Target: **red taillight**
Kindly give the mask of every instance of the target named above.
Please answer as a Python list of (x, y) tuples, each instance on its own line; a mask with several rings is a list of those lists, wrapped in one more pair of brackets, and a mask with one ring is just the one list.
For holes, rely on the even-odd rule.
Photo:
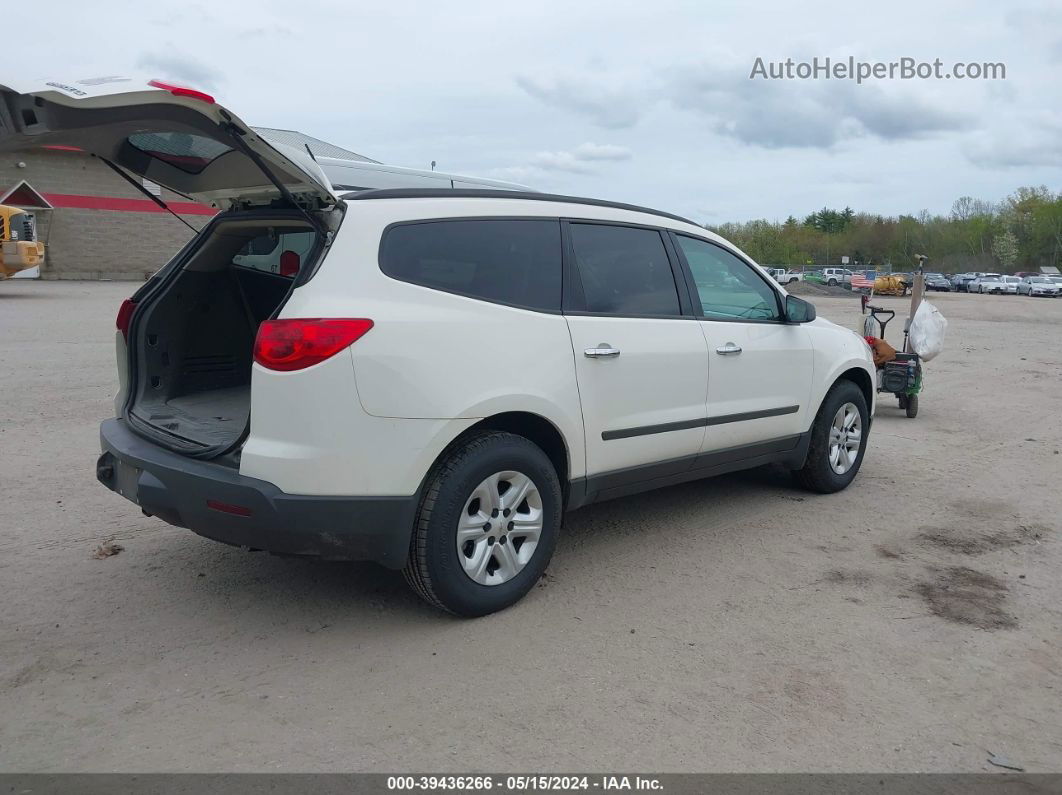
[(172, 95), (193, 98), (211, 104), (215, 104), (215, 100), (212, 96), (200, 91), (186, 87), (173, 84), (155, 79), (148, 82), (150, 86), (164, 90), (169, 91)]
[(136, 303), (131, 298), (127, 298), (121, 303), (116, 320), (116, 328), (122, 333), (123, 338), (127, 339), (131, 319), (136, 307)]
[(289, 371), (302, 369), (321, 362), (349, 346), (373, 327), (373, 321), (369, 319), (314, 318), (310, 319), (286, 319), (265, 321), (259, 327), (254, 346), (254, 361), (270, 370)]
[(216, 500), (208, 499), (206, 502), (207, 507), (213, 510), (243, 517), (250, 517), (252, 514), (252, 510), (244, 506), (240, 506), (221, 502)]
[(290, 277), (296, 276), (300, 268), (300, 257), (295, 251), (287, 250), (281, 254), (279, 261), (279, 273), (281, 276)]

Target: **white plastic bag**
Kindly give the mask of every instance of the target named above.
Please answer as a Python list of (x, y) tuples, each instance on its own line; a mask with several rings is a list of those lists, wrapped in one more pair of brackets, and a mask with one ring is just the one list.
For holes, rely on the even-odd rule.
[(943, 349), (947, 321), (937, 308), (927, 301), (921, 301), (909, 328), (909, 341), (912, 350), (920, 356), (922, 360), (929, 361), (936, 357)]

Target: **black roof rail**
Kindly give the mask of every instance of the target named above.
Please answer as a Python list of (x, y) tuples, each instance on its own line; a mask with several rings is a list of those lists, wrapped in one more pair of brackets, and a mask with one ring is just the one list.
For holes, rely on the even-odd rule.
[(677, 215), (636, 205), (597, 199), (526, 191), (497, 189), (431, 188), (399, 188), (395, 189), (372, 189), (343, 194), (340, 198), (347, 200), (387, 199), (410, 198), (482, 198), (515, 199), (578, 204), (624, 210), (649, 214), (704, 228), (693, 221)]

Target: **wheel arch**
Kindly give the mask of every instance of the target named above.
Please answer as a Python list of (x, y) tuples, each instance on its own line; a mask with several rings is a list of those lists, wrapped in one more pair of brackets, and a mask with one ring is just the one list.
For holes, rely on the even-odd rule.
[(572, 462), (572, 452), (563, 434), (554, 422), (537, 413), (521, 410), (515, 410), (490, 415), (464, 427), (445, 444), (426, 468), (421, 484), (421, 489), (451, 452), (472, 436), (482, 431), (500, 431), (510, 433), (527, 439), (542, 449), (554, 467), (560, 483), (565, 503), (567, 502), (573, 469), (579, 462)]
[(854, 383), (860, 389), (864, 396), (868, 410), (872, 412), (874, 404), (875, 391), (873, 382), (870, 375), (864, 368), (858, 367), (852, 367), (840, 373), (834, 380), (830, 387), (841, 381), (846, 380)]
[(571, 460), (569, 447), (562, 433), (553, 422), (538, 414), (526, 411), (510, 411), (497, 414), (484, 418), (466, 430), (464, 435), (483, 430), (494, 430), (512, 433), (527, 439), (540, 447), (550, 460), (554, 467), (566, 497), (571, 475)]

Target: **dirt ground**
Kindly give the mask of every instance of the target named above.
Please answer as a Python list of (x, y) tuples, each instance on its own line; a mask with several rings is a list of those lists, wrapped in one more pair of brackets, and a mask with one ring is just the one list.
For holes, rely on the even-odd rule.
[[(324, 564), (241, 552), (147, 517), (94, 481), (98, 421), (109, 416), (115, 383), (112, 320), (132, 284), (0, 282), (0, 770), (9, 771), (983, 771), (990, 751), (1034, 771), (1062, 770), (1062, 522), (1062, 300), (956, 295), (932, 296), (950, 322), (946, 353), (928, 365), (920, 417), (906, 420), (891, 398), (879, 403), (863, 470), (851, 488), (835, 496), (808, 496), (772, 470), (725, 477), (595, 506), (570, 515), (548, 575), (523, 603), (501, 614), (475, 621), (453, 620), (418, 603), (395, 574), (367, 565)], [(855, 297), (813, 299), (821, 314), (856, 329), (862, 324)], [(901, 310), (889, 339), (898, 343), (906, 301), (883, 298)], [(109, 540), (123, 549), (113, 556), (97, 549)]]

